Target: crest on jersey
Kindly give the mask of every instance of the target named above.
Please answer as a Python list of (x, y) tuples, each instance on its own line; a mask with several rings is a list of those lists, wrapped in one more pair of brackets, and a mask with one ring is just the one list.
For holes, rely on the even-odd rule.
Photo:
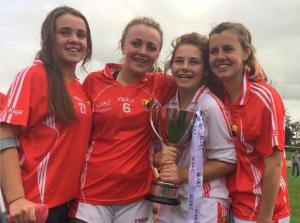
[(232, 136), (236, 136), (238, 132), (238, 125), (234, 123), (233, 124), (232, 122), (231, 127)]
[(152, 100), (150, 99), (142, 99), (142, 104), (145, 108), (150, 109), (152, 104)]

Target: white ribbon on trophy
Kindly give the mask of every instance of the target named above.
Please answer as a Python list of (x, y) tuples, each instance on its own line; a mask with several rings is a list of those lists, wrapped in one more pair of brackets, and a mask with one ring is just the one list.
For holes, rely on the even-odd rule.
[(203, 183), (203, 157), (204, 145), (205, 129), (205, 125), (203, 120), (203, 116), (201, 115), (201, 111), (196, 111), (196, 119), (194, 124), (192, 133), (191, 152), (190, 158), (189, 177), (188, 183), (189, 187), (188, 198), (188, 223), (200, 223), (200, 209), (202, 197)]

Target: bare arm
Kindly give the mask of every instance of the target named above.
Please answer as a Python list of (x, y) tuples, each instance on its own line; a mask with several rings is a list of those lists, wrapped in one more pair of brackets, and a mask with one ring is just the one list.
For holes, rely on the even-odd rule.
[[(17, 223), (20, 222), (36, 222), (35, 211), (35, 204), (25, 199), (25, 195), (23, 186), (22, 181), (20, 168), (19, 163), (19, 156), (17, 148), (8, 148), (1, 152), (1, 186), (3, 190), (6, 199), (9, 206), (9, 212), (12, 217), (13, 221)], [(0, 124), (0, 138), (15, 136), (19, 136), (18, 135), (20, 128), (16, 126), (4, 124)]]
[(281, 173), (283, 156), (283, 152), (278, 150), (276, 150), (273, 154), (264, 160), (265, 168), (263, 176), (262, 189), (262, 195), (259, 214), (258, 215), (257, 223), (271, 223), (273, 214), (274, 208), (275, 203), (279, 188), (280, 177)]
[(213, 180), (226, 176), (226, 175), (231, 173), (234, 172), (236, 165), (231, 163), (221, 161), (217, 160), (207, 160), (204, 164), (204, 170), (203, 178), (204, 182)]
[[(203, 178), (204, 182), (214, 180), (225, 176), (228, 174), (232, 173), (235, 169), (235, 164), (233, 164), (217, 160), (207, 160), (204, 164), (203, 174)], [(173, 164), (167, 164), (169, 165), (164, 165), (159, 168), (160, 176), (161, 180), (169, 182), (178, 184), (183, 183), (188, 181), (189, 169), (188, 167), (180, 169), (177, 165)]]
[[(1, 184), (6, 198), (8, 203), (10, 203), (15, 200), (22, 197), (26, 197), (25, 196), (23, 188), (22, 183), (19, 164), (19, 159), (18, 152), (17, 148), (10, 148), (1, 152)], [(9, 125), (4, 125), (2, 124), (0, 128), (0, 138), (3, 138), (13, 136), (17, 136), (18, 134), (18, 127), (13, 126)]]

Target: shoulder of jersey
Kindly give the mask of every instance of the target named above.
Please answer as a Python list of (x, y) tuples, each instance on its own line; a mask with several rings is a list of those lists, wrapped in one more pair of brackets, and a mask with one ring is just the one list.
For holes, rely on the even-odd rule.
[(274, 95), (278, 96), (280, 95), (276, 89), (272, 86), (266, 83), (267, 82), (251, 82), (251, 87), (254, 89), (259, 89), (261, 93), (262, 92), (268, 92), (272, 94), (274, 97)]
[(25, 75), (27, 79), (28, 77), (31, 78), (32, 80), (35, 79), (39, 79), (37, 80), (41, 81), (40, 78), (47, 78), (46, 70), (43, 64), (41, 63), (33, 63), (33, 64), (26, 68), (22, 70), (19, 74), (21, 75)]

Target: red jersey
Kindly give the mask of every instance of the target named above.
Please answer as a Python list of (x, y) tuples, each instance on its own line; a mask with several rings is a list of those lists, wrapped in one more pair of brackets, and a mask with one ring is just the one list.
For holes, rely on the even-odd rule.
[(150, 155), (151, 151), (155, 146), (156, 139), (150, 124), (149, 117), (149, 104), (152, 100), (156, 100), (162, 103), (166, 103), (170, 96), (175, 93), (175, 85), (170, 76), (167, 76), (161, 73), (151, 74), (147, 74), (137, 83), (124, 86), (114, 79), (114, 74), (120, 70), (120, 65), (114, 64), (107, 64), (104, 70), (89, 74), (83, 85), (92, 104), (93, 118), (94, 116), (92, 137), (86, 164), (82, 178), (82, 190), (79, 196), (79, 201), (94, 204), (119, 204), (131, 202), (142, 198), (149, 192), (151, 183), (153, 179), (153, 173)]
[(5, 122), (14, 125), (18, 125), (22, 127), (22, 131), (19, 137), (20, 145), (20, 162), (21, 172), (26, 198), (34, 202), (47, 204), (49, 208), (57, 206), (74, 198), (78, 194), (80, 183), (80, 176), (83, 166), (86, 153), (88, 148), (88, 144), (92, 120), (90, 105), (80, 83), (75, 78), (71, 83), (65, 82), (77, 114), (77, 120), (64, 127), (58, 121), (55, 116), (49, 113), (48, 102), (48, 81), (46, 71), (41, 61), (36, 60), (33, 65), (21, 71), (16, 78), (8, 92), (6, 103), (0, 117), (0, 122)]
[[(270, 86), (262, 82), (256, 83), (247, 81), (246, 74), (243, 81), (243, 91), (239, 99), (236, 104), (231, 104), (226, 96), (224, 105), (230, 110), (232, 121), (232, 130), (237, 151), (237, 167), (235, 175), (229, 178), (229, 188), (232, 199), (232, 203), (234, 215), (241, 219), (252, 220), (256, 220), (259, 209), (262, 190), (262, 186), (264, 167), (264, 159), (271, 155), (275, 149), (284, 151), (285, 145), (285, 113), (282, 101), (278, 93)], [(280, 186), (274, 210), (273, 218), (274, 220), (285, 217), (290, 216), (290, 210), (288, 200), (288, 196), (286, 176), (286, 165), (284, 159), (280, 180)]]
[(3, 106), (6, 96), (2, 93), (0, 91), (0, 112), (2, 110)]

